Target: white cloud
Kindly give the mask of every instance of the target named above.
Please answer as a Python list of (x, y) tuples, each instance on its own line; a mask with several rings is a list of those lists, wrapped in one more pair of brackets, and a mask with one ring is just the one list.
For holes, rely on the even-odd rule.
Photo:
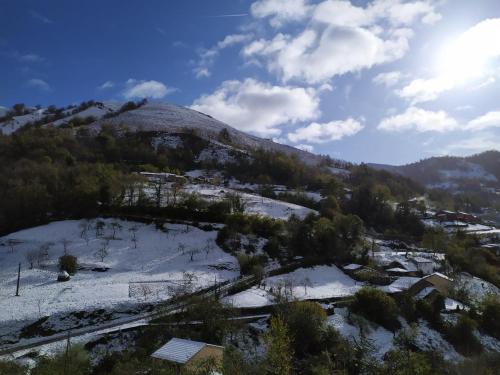
[(99, 86), (98, 87), (99, 90), (104, 90), (112, 88), (115, 86), (114, 82), (110, 81), (107, 81), (105, 82)]
[(458, 124), (456, 120), (448, 115), (445, 111), (429, 111), (415, 107), (410, 107), (403, 113), (383, 119), (378, 126), (378, 129), (386, 131), (399, 132), (407, 130), (414, 130), (418, 132), (443, 132), (453, 130), (457, 128)]
[(227, 36), (212, 47), (208, 49), (202, 49), (199, 53), (199, 59), (196, 65), (198, 65), (192, 70), (197, 78), (203, 78), (211, 76), (211, 73), (209, 69), (213, 64), (215, 60), (223, 49), (228, 48), (232, 46), (246, 41), (250, 39), (251, 35), (245, 34), (232, 34)]
[(262, 135), (279, 135), (281, 131), (278, 126), (290, 123), (315, 119), (320, 115), (318, 94), (316, 90), (289, 86), (275, 86), (249, 78), (242, 81), (233, 80), (223, 82), (213, 93), (202, 96), (195, 100), (191, 108), (208, 114), (240, 130), (253, 132)]
[(500, 127), (500, 111), (491, 111), (482, 116), (479, 117), (470, 121), (465, 127), (466, 130), (472, 130), (477, 131), (492, 128)]
[(49, 84), (45, 81), (41, 79), (36, 78), (32, 78), (34, 79), (31, 79), (27, 82), (28, 86), (38, 89), (41, 91), (45, 91), (46, 92), (51, 91), (51, 88)]
[(305, 151), (313, 153), (312, 152), (314, 151), (314, 147), (312, 145), (304, 144), (298, 144), (300, 145), (296, 145), (295, 148)]
[(287, 34), (279, 33), (272, 38), (255, 40), (242, 49), (242, 55), (251, 59), (261, 59), (267, 66), (268, 70), (279, 75), (285, 83), (293, 79), (305, 81), (310, 84), (325, 82), (338, 75), (356, 72), (399, 59), (405, 55), (409, 48), (409, 42), (414, 32), (408, 27), (420, 19), (423, 23), (438, 18), (432, 1), (416, 1), (408, 3), (401, 0), (376, 0), (363, 7), (354, 6), (349, 1), (324, 1), (316, 5), (310, 5), (302, 1), (293, 2), (272, 0), (261, 0), (252, 5), (252, 14), (256, 17), (271, 17), (271, 23), (275, 26), (281, 26), (286, 22), (304, 19), (308, 23), (300, 32)]
[(286, 82), (295, 78), (313, 84), (327, 81), (335, 76), (351, 72), (356, 72), (374, 65), (395, 60), (403, 56), (408, 49), (408, 42), (409, 32), (401, 30), (393, 31), (389, 39), (383, 40), (369, 30), (357, 27), (343, 27), (331, 26), (321, 31), (310, 28), (305, 29), (302, 33), (295, 37), (279, 34), (272, 40), (258, 40), (245, 47), (242, 52), (245, 57), (264, 57), (267, 61), (267, 65), (270, 71), (277, 73)]
[(339, 140), (345, 137), (351, 136), (356, 134), (364, 128), (363, 124), (359, 121), (349, 118), (347, 120), (341, 121), (333, 121), (326, 123), (318, 123), (314, 122), (307, 126), (296, 129), (294, 132), (288, 134), (289, 141), (298, 142), (304, 141), (312, 143), (324, 143)]
[(126, 83), (126, 87), (123, 92), (123, 96), (127, 99), (138, 98), (147, 98), (160, 99), (172, 92), (176, 90), (172, 88), (168, 88), (162, 83), (154, 80), (146, 81), (140, 81), (133, 79), (129, 79)]
[(402, 73), (398, 71), (393, 71), (391, 72), (387, 72), (378, 74), (378, 75), (373, 78), (373, 82), (378, 85), (385, 85), (386, 87), (390, 87), (395, 85), (400, 81), (402, 77)]
[(443, 93), (456, 87), (456, 81), (447, 77), (438, 77), (430, 79), (415, 79), (406, 86), (395, 92), (401, 97), (410, 100), (414, 104), (435, 100)]
[(33, 18), (38, 20), (46, 24), (52, 24), (53, 22), (52, 20), (40, 13), (36, 11), (32, 10), (31, 9), (30, 14)]
[(24, 62), (31, 63), (42, 62), (46, 60), (42, 57), (36, 54), (31, 53), (27, 53), (29, 54), (26, 54), (18, 56), (19, 60), (19, 61)]
[(416, 1), (406, 2), (399, 0), (376, 0), (368, 4), (365, 8), (352, 5), (350, 1), (331, 1), (327, 0), (319, 4), (316, 8), (313, 16), (315, 20), (331, 24), (355, 27), (372, 25), (381, 20), (387, 20), (392, 26), (412, 25), (419, 17), (423, 23), (431, 24), (438, 21), (441, 17), (435, 10), (434, 1)]
[(197, 67), (193, 69), (194, 74), (195, 72), (195, 77), (198, 78), (206, 78), (211, 76), (211, 73), (208, 68), (202, 67)]
[(270, 18), (270, 24), (274, 27), (279, 27), (288, 22), (293, 21), (299, 21), (305, 18), (312, 8), (305, 0), (258, 0), (251, 5), (251, 14), (256, 18)]

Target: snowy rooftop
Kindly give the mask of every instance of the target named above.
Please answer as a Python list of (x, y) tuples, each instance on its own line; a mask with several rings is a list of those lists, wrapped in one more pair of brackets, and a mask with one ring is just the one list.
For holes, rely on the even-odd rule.
[(420, 292), (415, 295), (415, 298), (420, 300), (426, 298), (431, 292), (435, 290), (435, 288), (433, 287), (427, 287), (423, 289)]
[(435, 272), (430, 275), (424, 277), (423, 279), (425, 279), (432, 276), (437, 276), (445, 279), (450, 281), (454, 281), (451, 278), (443, 274), (438, 272)]
[(152, 357), (169, 361), (177, 363), (185, 364), (195, 355), (202, 349), (207, 345), (206, 343), (176, 338), (172, 338), (168, 343), (161, 347), (151, 355)]

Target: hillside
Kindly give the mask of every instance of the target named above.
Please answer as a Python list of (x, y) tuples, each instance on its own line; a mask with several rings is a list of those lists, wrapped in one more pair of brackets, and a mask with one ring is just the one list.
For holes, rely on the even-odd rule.
[(400, 174), (413, 180), (426, 185), (429, 188), (435, 188), (448, 189), (453, 191), (457, 191), (464, 188), (466, 184), (472, 181), (479, 182), (484, 188), (500, 188), (500, 151), (490, 151), (467, 157), (454, 157), (450, 156), (436, 157), (422, 160), (418, 162), (400, 166), (368, 163), (372, 168)]
[(244, 133), (210, 116), (188, 108), (161, 102), (141, 103), (135, 105), (127, 103), (109, 102), (102, 103), (91, 101), (77, 106), (70, 106), (64, 109), (48, 108), (26, 108), (12, 116), (0, 118), (0, 131), (4, 134), (10, 134), (26, 126), (32, 125), (46, 127), (50, 126), (61, 127), (75, 127), (86, 125), (90, 131), (96, 134), (106, 125), (119, 129), (126, 127), (129, 131), (140, 132), (157, 133), (160, 145), (162, 140), (160, 136), (167, 134), (183, 134), (193, 132), (210, 142), (210, 147), (214, 154), (222, 153), (227, 154), (228, 149), (237, 151), (261, 148), (268, 151), (276, 151), (296, 156), (304, 163), (310, 165), (317, 165), (323, 161), (323, 157), (285, 145)]

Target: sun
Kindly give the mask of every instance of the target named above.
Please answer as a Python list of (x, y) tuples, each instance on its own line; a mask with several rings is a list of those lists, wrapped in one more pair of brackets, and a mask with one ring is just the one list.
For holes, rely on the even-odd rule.
[(491, 67), (491, 63), (500, 55), (500, 45), (497, 40), (498, 31), (500, 30), (500, 24), (498, 20), (488, 20), (479, 24), (460, 35), (450, 39), (443, 45), (438, 54), (437, 59), (437, 69), (440, 76), (456, 82), (466, 82), (478, 78), (484, 77), (488, 72)]
[(449, 44), (441, 50), (438, 59), (438, 72), (441, 77), (446, 77), (458, 82), (471, 80), (483, 76), (488, 68), (488, 62), (489, 58), (488, 47), (484, 41), (478, 40), (471, 40), (471, 38), (459, 38)]

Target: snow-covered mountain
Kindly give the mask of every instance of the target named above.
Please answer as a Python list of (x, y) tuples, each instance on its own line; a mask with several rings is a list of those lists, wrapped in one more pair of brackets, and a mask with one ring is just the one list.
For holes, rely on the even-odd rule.
[[(260, 148), (271, 151), (279, 151), (291, 155), (295, 155), (308, 165), (316, 165), (323, 161), (322, 157), (311, 153), (242, 132), (210, 116), (185, 107), (178, 106), (173, 104), (158, 102), (147, 103), (131, 110), (121, 111), (120, 109), (124, 103), (110, 102), (101, 103), (95, 102), (79, 111), (79, 107), (69, 107), (55, 116), (46, 108), (34, 109), (30, 113), (19, 116), (14, 116), (6, 121), (0, 123), (0, 131), (6, 134), (10, 134), (30, 123), (36, 123), (41, 126), (63, 126), (76, 118), (92, 120), (86, 126), (92, 133), (97, 134), (104, 125), (110, 125), (117, 128), (126, 128), (131, 131), (142, 132), (157, 132), (159, 142), (166, 137), (168, 142), (172, 141), (172, 135), (190, 133), (194, 132), (199, 136), (210, 141), (210, 148), (209, 153), (215, 155), (221, 152), (226, 154), (229, 149), (239, 151)], [(223, 131), (230, 142), (222, 143), (218, 141)]]

